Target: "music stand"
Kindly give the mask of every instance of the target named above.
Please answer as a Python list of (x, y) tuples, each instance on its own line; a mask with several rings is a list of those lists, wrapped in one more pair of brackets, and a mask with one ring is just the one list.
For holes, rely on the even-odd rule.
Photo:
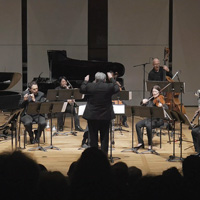
[(192, 141), (183, 140), (182, 137), (183, 136), (182, 131), (182, 124), (188, 125), (189, 128), (191, 125), (191, 124), (187, 116), (184, 114), (180, 112), (177, 112), (178, 115), (180, 119), (180, 138), (179, 136), (180, 144), (180, 158), (182, 161), (182, 143), (183, 141), (187, 142), (191, 142)]
[(129, 149), (122, 150), (121, 152), (131, 152), (129, 151), (133, 152), (138, 153), (137, 149), (134, 148), (134, 116), (140, 116), (140, 110), (141, 106), (127, 106), (126, 105), (125, 110), (126, 108), (125, 113), (127, 113), (128, 116), (131, 116), (131, 120), (132, 124), (131, 122), (132, 126), (131, 124), (132, 128), (132, 147)]
[[(164, 90), (161, 91), (164, 92), (171, 92), (171, 88), (168, 87), (169, 84), (169, 87), (171, 83), (170, 83), (166, 81), (146, 81), (146, 91), (147, 91), (151, 92), (152, 88), (156, 85), (161, 86), (159, 87)], [(164, 87), (166, 89), (163, 89)]]
[(110, 154), (109, 159), (111, 163), (114, 163), (114, 159), (120, 159), (119, 157), (115, 157), (115, 158), (112, 156), (112, 147), (113, 143), (112, 139), (114, 134), (114, 131), (112, 123), (113, 123), (111, 119), (110, 126)]
[(46, 104), (46, 109), (49, 109), (49, 112), (48, 112), (50, 115), (50, 129), (51, 133), (50, 136), (51, 134), (51, 139), (50, 146), (44, 148), (47, 149), (53, 149), (60, 150), (60, 148), (53, 146), (52, 141), (53, 134), (52, 133), (52, 114), (54, 113), (61, 112), (64, 104), (63, 102), (48, 102), (48, 105), (46, 102), (47, 106)]
[[(152, 126), (152, 121), (154, 118), (158, 118), (163, 119), (165, 118), (164, 111), (162, 107), (147, 107), (146, 106), (146, 111), (148, 111), (146, 114), (148, 115), (145, 117), (149, 118), (149, 114), (150, 114), (151, 124), (151, 131), (153, 127)], [(151, 144), (151, 149), (146, 150), (148, 151), (140, 152), (143, 154), (147, 152), (149, 152), (153, 154), (159, 155), (159, 153), (157, 153), (154, 149), (153, 151), (152, 144), (152, 135), (151, 138), (151, 142), (150, 140)], [(149, 108), (149, 111), (147, 109), (148, 108)], [(144, 118), (144, 115), (143, 116)]]
[[(29, 103), (27, 109), (27, 113), (28, 115), (32, 115), (37, 114), (37, 115), (41, 114), (45, 114), (42, 109), (40, 112), (41, 102), (36, 102), (34, 103)], [(39, 146), (28, 149), (28, 151), (37, 150), (47, 151), (41, 146), (40, 145), (40, 139), (39, 134), (37, 134), (38, 144), (38, 145)]]
[[(82, 104), (78, 103), (80, 104), (78, 107), (78, 116), (83, 116), (86, 106), (87, 102), (83, 102)], [(90, 137), (89, 128), (88, 131), (88, 145), (84, 148), (85, 147), (81, 147), (77, 150), (80, 150), (85, 149), (90, 147)], [(85, 135), (85, 132), (84, 133)]]
[[(62, 90), (57, 90), (59, 91), (58, 96), (58, 100), (63, 101), (63, 100), (65, 101), (67, 99), (71, 99), (78, 100), (82, 99), (83, 94), (80, 93), (78, 88), (74, 89), (70, 89)], [(71, 106), (71, 131), (63, 134), (69, 135), (66, 133), (71, 133), (72, 135), (77, 136), (76, 131), (73, 131), (73, 115), (74, 103), (72, 103)]]
[(53, 89), (49, 89), (47, 93), (47, 98), (46, 96), (47, 100), (52, 101), (57, 101), (58, 99), (58, 91), (60, 90)]
[(182, 161), (182, 158), (175, 156), (175, 130), (176, 132), (175, 127), (175, 122), (180, 122), (180, 119), (178, 113), (175, 111), (170, 111), (171, 117), (172, 115), (173, 125), (174, 132), (173, 135), (173, 155), (169, 156), (170, 157), (166, 160), (169, 161), (176, 161), (174, 162), (178, 161)]
[[(114, 143), (114, 130), (115, 132), (114, 125), (114, 119), (113, 119), (110, 124), (110, 156), (109, 158), (111, 163), (115, 162), (114, 161), (114, 159), (121, 159), (118, 157), (113, 157), (112, 154), (113, 146), (112, 146)], [(128, 111), (126, 107), (124, 106), (126, 105), (122, 105), (118, 104), (120, 105), (113, 105), (113, 108), (115, 115), (120, 114), (125, 114), (129, 113), (126, 111)]]
[[(59, 91), (61, 90), (53, 89), (49, 89), (47, 92), (47, 100), (51, 102), (54, 101), (59, 101), (59, 98), (58, 100), (59, 96)], [(68, 134), (56, 132), (51, 136), (62, 135), (66, 135)], [(51, 118), (52, 120), (52, 116), (51, 114)], [(63, 103), (63, 100), (62, 101)], [(52, 126), (51, 127), (52, 129)]]
[[(118, 93), (113, 95), (112, 98), (112, 100), (117, 100), (118, 102), (124, 100), (131, 100), (132, 98), (132, 93), (131, 91), (127, 91), (123, 90), (119, 92)], [(129, 131), (129, 130), (122, 129), (122, 127), (120, 124), (118, 128), (115, 128), (115, 131), (119, 130), (122, 135), (122, 131), (130, 132)]]

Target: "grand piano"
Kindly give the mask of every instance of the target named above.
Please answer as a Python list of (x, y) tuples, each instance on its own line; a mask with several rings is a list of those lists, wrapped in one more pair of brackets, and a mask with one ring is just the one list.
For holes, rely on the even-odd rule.
[(58, 80), (60, 76), (66, 76), (68, 80), (74, 88), (79, 88), (84, 79), (85, 76), (89, 74), (90, 76), (90, 81), (94, 80), (95, 73), (99, 71), (99, 72), (103, 72), (106, 73), (110, 71), (112, 71), (117, 74), (118, 78), (117, 80), (123, 85), (123, 80), (121, 77), (125, 74), (125, 70), (124, 66), (120, 63), (114, 62), (110, 62), (82, 60), (74, 59), (67, 57), (67, 52), (64, 50), (48, 50), (47, 53), (48, 57), (49, 69), (49, 78), (41, 78), (40, 76), (33, 79), (33, 80), (37, 81), (39, 88), (39, 90), (45, 93), (46, 94), (48, 89), (53, 89), (59, 85), (59, 84)]
[(8, 130), (9, 128), (11, 131), (12, 132), (15, 128), (16, 127), (15, 123), (16, 115), (17, 117), (16, 111), (19, 107), (19, 103), (21, 96), (22, 95), (17, 92), (11, 91), (7, 91), (17, 84), (21, 78), (21, 74), (20, 73), (4, 72), (0, 72), (0, 109), (1, 113), (0, 124), (0, 137), (7, 138)]
[(22, 95), (17, 92), (11, 91), (6, 91), (8, 90), (15, 86), (19, 81), (21, 79), (21, 75), (20, 73), (12, 72), (0, 72), (0, 110), (5, 111), (12, 111), (18, 108), (19, 101)]

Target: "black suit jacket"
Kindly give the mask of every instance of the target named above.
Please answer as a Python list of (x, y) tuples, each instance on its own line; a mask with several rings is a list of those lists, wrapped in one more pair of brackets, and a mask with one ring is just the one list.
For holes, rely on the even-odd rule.
[[(20, 107), (25, 109), (23, 111), (23, 113), (22, 111), (21, 117), (25, 115), (27, 110), (28, 104), (31, 102), (33, 102), (31, 97), (29, 97), (27, 101), (24, 101), (24, 95), (27, 94), (31, 94), (29, 90), (25, 90), (27, 91), (22, 92), (21, 97), (19, 104)], [(44, 93), (39, 91), (38, 91), (37, 95), (35, 97), (35, 102), (45, 102), (46, 98), (45, 100)]]
[(111, 120), (115, 118), (112, 102), (112, 95), (120, 91), (119, 87), (114, 79), (111, 79), (111, 83), (106, 83), (102, 81), (100, 81), (96, 83), (92, 83), (85, 81), (82, 84), (80, 88), (80, 92), (84, 94), (87, 94), (87, 103), (86, 108), (82, 117), (88, 120)]
[(169, 70), (169, 72), (165, 72), (166, 71), (162, 68), (164, 67), (160, 67), (159, 71), (157, 73), (154, 69), (154, 68), (149, 72), (148, 76), (148, 80), (151, 81), (163, 81), (164, 78), (163, 77), (164, 73), (166, 73), (166, 76), (169, 76), (171, 79), (173, 75), (172, 74)]

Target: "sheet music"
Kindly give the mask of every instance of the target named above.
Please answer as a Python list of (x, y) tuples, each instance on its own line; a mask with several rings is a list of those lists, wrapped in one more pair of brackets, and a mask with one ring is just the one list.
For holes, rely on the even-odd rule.
[(62, 110), (61, 108), (61, 112), (65, 112), (66, 110), (66, 109), (68, 102), (64, 102), (63, 105)]
[(113, 109), (115, 114), (125, 114), (125, 105), (113, 105)]
[(82, 116), (85, 110), (86, 106), (87, 105), (80, 105), (78, 111), (78, 115), (81, 116)]
[(129, 100), (132, 100), (132, 91), (129, 91)]

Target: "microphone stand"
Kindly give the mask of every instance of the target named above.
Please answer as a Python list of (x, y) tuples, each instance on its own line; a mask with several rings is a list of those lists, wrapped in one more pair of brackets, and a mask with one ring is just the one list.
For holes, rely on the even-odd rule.
[(147, 64), (151, 64), (149, 63), (145, 63), (143, 64), (139, 64), (132, 67), (144, 66), (143, 67), (143, 100), (145, 97), (145, 68)]

